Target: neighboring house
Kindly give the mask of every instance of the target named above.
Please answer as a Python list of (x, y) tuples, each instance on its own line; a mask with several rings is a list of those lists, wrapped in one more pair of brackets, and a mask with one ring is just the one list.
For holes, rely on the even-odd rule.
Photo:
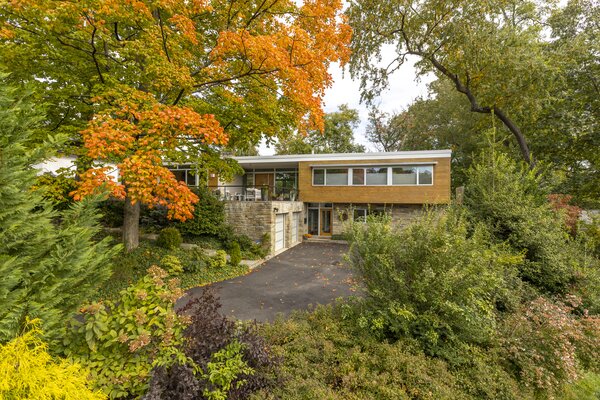
[(362, 153), (234, 157), (245, 171), (244, 176), (238, 176), (231, 182), (222, 182), (214, 175), (209, 178), (208, 185), (214, 192), (226, 200), (226, 210), (228, 221), (239, 233), (243, 233), (255, 240), (260, 240), (267, 232), (270, 236), (273, 251), (278, 252), (301, 241), (303, 234), (308, 233), (314, 236), (325, 237), (342, 234), (344, 221), (350, 219), (364, 219), (368, 213), (389, 213), (394, 223), (405, 224), (426, 205), (449, 203), (451, 195), (450, 182), (450, 150)]

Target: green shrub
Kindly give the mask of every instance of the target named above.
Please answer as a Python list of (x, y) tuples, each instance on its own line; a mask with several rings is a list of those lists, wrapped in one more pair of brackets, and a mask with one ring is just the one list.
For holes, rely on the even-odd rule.
[(156, 244), (161, 247), (171, 250), (179, 248), (182, 242), (182, 238), (180, 233), (178, 229), (174, 227), (168, 227), (170, 228), (165, 228), (161, 230), (157, 239)]
[(52, 202), (57, 210), (64, 210), (70, 207), (74, 201), (70, 193), (76, 189), (76, 183), (72, 171), (64, 171), (66, 172), (55, 176), (49, 173), (46, 173), (37, 177), (35, 184), (32, 189), (40, 190), (44, 198)]
[(229, 391), (233, 388), (241, 388), (247, 381), (237, 379), (241, 375), (250, 375), (254, 374), (254, 370), (243, 360), (243, 352), (242, 354), (243, 345), (237, 341), (233, 341), (224, 348), (212, 354), (211, 361), (207, 363), (207, 371), (204, 377), (213, 387), (204, 389), (203, 394), (207, 400), (227, 400)]
[(239, 265), (242, 260), (242, 254), (240, 246), (237, 242), (234, 242), (231, 247), (230, 250), (229, 254), (230, 258), (230, 263), (235, 266)]
[(0, 398), (8, 400), (33, 399), (43, 400), (66, 399), (96, 400), (107, 399), (103, 392), (91, 390), (87, 375), (87, 371), (78, 364), (65, 359), (54, 358), (48, 353), (46, 344), (41, 340), (42, 334), (39, 320), (29, 320), (24, 333), (5, 344), (0, 344)]
[(198, 272), (204, 268), (208, 267), (208, 261), (210, 257), (206, 255), (204, 250), (201, 248), (195, 248), (189, 251), (189, 261), (184, 267), (184, 271), (193, 273)]
[(366, 223), (350, 223), (351, 245), (349, 259), (352, 265), (360, 274), (367, 290), (370, 309), (363, 317), (362, 325), (378, 332), (384, 337), (397, 339), (407, 334), (418, 339), (426, 351), (432, 354), (442, 354), (462, 343), (486, 344), (493, 338), (496, 327), (496, 306), (500, 303), (509, 308), (518, 300), (512, 296), (511, 287), (516, 284), (516, 266), (522, 262), (522, 255), (513, 253), (504, 247), (490, 244), (484, 230), (476, 228), (474, 232), (469, 232), (470, 225), (460, 211), (452, 210), (445, 215), (430, 213), (405, 229), (395, 231), (391, 228), (388, 216), (369, 216)]
[(164, 282), (167, 274), (164, 270), (154, 266), (148, 269), (148, 275), (121, 292), (121, 297), (116, 301), (105, 301), (101, 303), (94, 303), (82, 308), (84, 322), (73, 321), (73, 327), (65, 341), (65, 352), (71, 357), (91, 371), (91, 376), (97, 386), (113, 398), (141, 396), (147, 389), (151, 369), (156, 365), (185, 364), (188, 360), (180, 349), (183, 341), (184, 318), (177, 315), (174, 309), (175, 302), (183, 293), (178, 286), (178, 280), (174, 279)]
[(221, 269), (226, 267), (227, 263), (227, 254), (226, 252), (222, 250), (218, 250), (215, 255), (209, 258), (207, 263), (209, 268), (216, 269)]
[(184, 271), (181, 262), (177, 256), (171, 255), (165, 255), (160, 262), (161, 267), (167, 271), (170, 275), (176, 275)]
[(465, 187), (464, 204), (470, 211), (474, 223), (483, 223), (497, 242), (508, 243), (511, 247), (525, 255), (525, 261), (519, 268), (521, 278), (547, 294), (564, 294), (575, 278), (574, 273), (576, 268), (578, 251), (566, 229), (563, 215), (554, 211), (549, 203), (537, 170), (531, 170), (527, 165), (513, 161), (501, 153), (495, 155), (487, 155), (488, 161), (483, 160), (473, 165), (469, 170), (467, 183)]
[(205, 187), (200, 187), (194, 190), (199, 199), (195, 206), (194, 217), (184, 222), (176, 224), (178, 228), (184, 236), (200, 236), (207, 235), (220, 237), (226, 229), (224, 206), (224, 202), (219, 199)]
[(426, 356), (414, 340), (403, 338), (393, 343), (384, 341), (360, 328), (352, 316), (360, 316), (362, 311), (353, 309), (359, 305), (351, 303), (332, 306), (319, 306), (312, 312), (300, 312), (293, 314), (291, 318), (278, 320), (272, 324), (261, 326), (261, 333), (266, 336), (274, 354), (283, 358), (283, 363), (280, 372), (282, 383), (269, 392), (261, 391), (251, 399), (296, 399), (361, 400), (366, 399), (389, 400), (426, 399), (437, 400), (444, 399), (451, 400), (488, 398), (493, 399), (533, 399), (528, 389), (520, 386), (518, 382), (503, 370), (501, 364), (492, 356), (484, 352), (466, 349), (464, 356), (468, 361), (458, 366), (451, 366), (440, 358)]

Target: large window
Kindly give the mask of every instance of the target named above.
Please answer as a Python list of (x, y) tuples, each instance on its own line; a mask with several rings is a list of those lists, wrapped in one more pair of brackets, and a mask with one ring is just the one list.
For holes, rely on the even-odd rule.
[(348, 169), (326, 169), (326, 185), (348, 185)]
[(411, 185), (417, 184), (417, 168), (408, 166), (406, 167), (396, 167), (392, 168), (392, 185)]
[(190, 186), (198, 186), (198, 178), (195, 172), (190, 165), (179, 165), (170, 167), (169, 166), (169, 170), (175, 175), (176, 180), (184, 182)]
[(366, 185), (387, 185), (388, 167), (373, 167), (366, 169)]
[(364, 185), (375, 186), (395, 185), (399, 186), (404, 185), (433, 185), (433, 165), (397, 165), (395, 166), (383, 166), (355, 167), (343, 168), (339, 167), (331, 168), (313, 168), (313, 185), (318, 186), (343, 186), (347, 185), (360, 186)]

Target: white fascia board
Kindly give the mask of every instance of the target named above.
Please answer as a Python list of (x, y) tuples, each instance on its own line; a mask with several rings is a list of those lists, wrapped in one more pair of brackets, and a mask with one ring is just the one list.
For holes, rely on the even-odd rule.
[(366, 160), (371, 161), (395, 159), (412, 159), (435, 158), (451, 158), (452, 150), (428, 150), (426, 151), (413, 151), (391, 152), (363, 153), (344, 153), (322, 154), (279, 155), (271, 156), (250, 156), (232, 157), (241, 164), (252, 163), (268, 164), (272, 163), (293, 162), (308, 162), (331, 161), (349, 161)]

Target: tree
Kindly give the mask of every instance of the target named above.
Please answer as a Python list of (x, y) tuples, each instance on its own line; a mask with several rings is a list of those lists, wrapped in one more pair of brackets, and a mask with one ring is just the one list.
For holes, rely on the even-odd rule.
[(276, 145), (276, 150), (277, 154), (345, 153), (364, 152), (365, 148), (361, 145), (354, 142), (354, 131), (358, 126), (360, 122), (358, 111), (350, 108), (346, 105), (340, 105), (337, 111), (326, 114), (324, 120), (324, 129), (322, 132), (314, 129), (308, 131), (305, 135), (298, 133), (293, 136), (281, 138)]
[[(484, 134), (488, 129), (493, 128), (493, 121), (491, 116), (465, 112), (468, 107), (468, 100), (453, 88), (450, 82), (446, 80), (436, 80), (429, 85), (429, 96), (425, 98), (418, 98), (402, 112), (390, 115), (374, 109), (370, 112), (369, 122), (366, 129), (366, 137), (378, 147), (387, 151), (443, 149), (453, 149), (453, 155), (452, 182), (454, 187), (465, 184), (467, 170), (481, 150), (489, 144)], [(497, 139), (503, 140), (501, 136)]]
[[(244, 151), (251, 149), (264, 137), (291, 131), (296, 127), (321, 129), (323, 125), (321, 103), (324, 90), (332, 81), (326, 70), (331, 61), (347, 61), (350, 30), (339, 15), (340, 0), (311, 0), (299, 5), (289, 0), (266, 2), (239, 2), (235, 0), (189, 1), (157, 1), (89, 0), (74, 2), (28, 0), (4, 2), (0, 7), (1, 52), (14, 81), (35, 83), (41, 98), (53, 105), (47, 124), (48, 129), (70, 133), (74, 145), (84, 144), (89, 156), (103, 156), (123, 167), (124, 175), (119, 185), (112, 185), (114, 192), (126, 197), (124, 238), (128, 248), (137, 247), (139, 201), (171, 202), (172, 217), (185, 219), (196, 197), (186, 188), (175, 184), (161, 162), (198, 162), (201, 170), (207, 158), (219, 157), (219, 148), (226, 145)], [(80, 195), (87, 194), (94, 185), (106, 181), (102, 170), (93, 168), (82, 175)], [(193, 135), (194, 146), (184, 142), (198, 126), (204, 129), (200, 135)]]
[[(461, 0), (440, 2), (436, 0), (397, 0), (382, 2), (375, 0), (355, 0), (348, 11), (354, 32), (352, 47), (351, 73), (360, 74), (365, 98), (369, 99), (386, 86), (389, 73), (399, 68), (409, 56), (418, 56), (417, 69), (420, 74), (431, 72), (450, 81), (458, 92), (465, 96), (472, 112), (494, 115), (515, 139), (523, 159), (531, 165), (535, 164), (523, 127), (523, 123), (539, 115), (545, 101), (552, 97), (554, 79), (560, 74), (560, 67), (554, 62), (556, 54), (550, 51), (544, 30), (547, 18), (554, 9), (553, 2), (502, 0), (479, 2)], [(381, 68), (376, 61), (381, 61), (383, 45), (393, 45), (396, 51), (392, 62)]]
[(31, 98), (19, 96), (15, 90), (8, 87), (5, 81), (0, 86), (0, 207), (0, 319), (0, 342), (5, 342), (17, 336), (25, 325), (28, 317), (41, 319), (46, 334), (52, 339), (58, 337), (65, 327), (65, 320), (71, 317), (84, 300), (90, 296), (98, 285), (110, 276), (111, 270), (108, 264), (118, 251), (118, 247), (110, 247), (108, 238), (95, 243), (93, 238), (99, 231), (96, 209), (90, 201), (81, 202), (62, 212), (54, 210), (51, 202), (43, 198), (43, 193), (32, 189), (36, 181), (36, 171), (33, 165), (40, 163), (48, 152), (59, 143), (54, 136), (44, 145), (31, 150), (34, 128), (42, 118), (39, 112), (33, 107)]

